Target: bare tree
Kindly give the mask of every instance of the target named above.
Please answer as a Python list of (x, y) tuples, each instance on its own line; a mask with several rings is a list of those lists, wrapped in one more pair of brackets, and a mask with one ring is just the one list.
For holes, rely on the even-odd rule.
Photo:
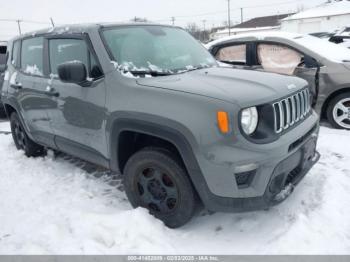
[(193, 37), (202, 42), (207, 42), (209, 39), (209, 31), (205, 30), (203, 30), (195, 23), (188, 23), (186, 27), (185, 28), (186, 31), (190, 33)]

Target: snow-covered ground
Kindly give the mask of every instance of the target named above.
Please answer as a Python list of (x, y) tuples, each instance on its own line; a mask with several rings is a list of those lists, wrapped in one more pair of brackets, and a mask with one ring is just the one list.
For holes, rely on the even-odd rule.
[[(122, 190), (120, 177), (94, 167), (76, 159), (65, 156), (55, 156), (51, 153), (45, 158), (29, 159), (15, 149), (11, 135), (0, 132), (0, 254), (204, 254), (350, 254), (350, 132), (330, 129), (322, 126), (318, 149), (322, 155), (320, 161), (295, 190), (293, 194), (283, 203), (266, 211), (232, 214), (202, 212), (187, 225), (177, 230), (169, 229), (142, 209), (132, 210)], [(9, 123), (0, 123), (0, 131), (9, 131)]]

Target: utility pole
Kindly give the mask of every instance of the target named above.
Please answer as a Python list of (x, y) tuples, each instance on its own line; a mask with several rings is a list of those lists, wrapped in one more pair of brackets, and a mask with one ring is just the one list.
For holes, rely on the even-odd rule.
[(205, 41), (206, 35), (206, 20), (202, 20), (203, 24), (203, 32), (202, 37), (203, 41)]
[(242, 24), (244, 19), (243, 18), (243, 8), (240, 8), (241, 12), (241, 22)]
[(227, 0), (228, 4), (228, 25), (229, 37), (231, 34), (231, 19), (230, 4), (230, 0)]
[(171, 17), (172, 24), (174, 27), (175, 23), (175, 19), (176, 21), (175, 17)]
[(22, 34), (21, 31), (21, 24), (20, 26), (21, 20), (16, 20), (16, 21), (18, 25), (18, 29), (20, 36)]
[(52, 27), (55, 27), (54, 22), (51, 16), (50, 18), (50, 22), (51, 20)]

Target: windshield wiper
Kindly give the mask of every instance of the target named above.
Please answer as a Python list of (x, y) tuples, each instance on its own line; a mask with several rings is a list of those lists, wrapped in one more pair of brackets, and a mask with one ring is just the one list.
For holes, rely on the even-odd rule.
[(213, 66), (209, 66), (209, 65), (207, 66), (195, 66), (186, 68), (182, 68), (174, 70), (175, 72), (179, 74), (182, 73), (186, 73), (192, 71), (198, 70), (205, 69), (212, 67)]
[(134, 75), (143, 75), (160, 76), (166, 76), (174, 74), (170, 72), (159, 71), (151, 70), (129, 70), (131, 71), (126, 71), (132, 73)]

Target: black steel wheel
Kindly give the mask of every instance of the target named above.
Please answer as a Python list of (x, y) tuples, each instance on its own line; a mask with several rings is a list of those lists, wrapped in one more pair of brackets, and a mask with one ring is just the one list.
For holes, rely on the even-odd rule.
[(138, 192), (140, 200), (143, 206), (147, 207), (154, 212), (169, 213), (175, 209), (177, 204), (179, 200), (179, 196), (177, 186), (170, 176), (166, 172), (159, 167), (155, 166), (151, 167), (146, 167), (140, 170), (141, 171), (135, 181), (135, 191)]
[(192, 218), (196, 206), (195, 193), (185, 169), (176, 159), (171, 153), (161, 149), (146, 148), (134, 154), (128, 161), (125, 167), (124, 174), (124, 179), (125, 189), (130, 202), (135, 207), (143, 207), (148, 209), (150, 213), (164, 222), (168, 227), (175, 228), (182, 226)]
[(34, 157), (42, 155), (45, 153), (45, 148), (40, 145), (37, 144), (29, 138), (17, 114), (15, 112), (11, 114), (10, 121), (12, 136), (17, 149), (19, 150), (23, 150), (28, 157)]

